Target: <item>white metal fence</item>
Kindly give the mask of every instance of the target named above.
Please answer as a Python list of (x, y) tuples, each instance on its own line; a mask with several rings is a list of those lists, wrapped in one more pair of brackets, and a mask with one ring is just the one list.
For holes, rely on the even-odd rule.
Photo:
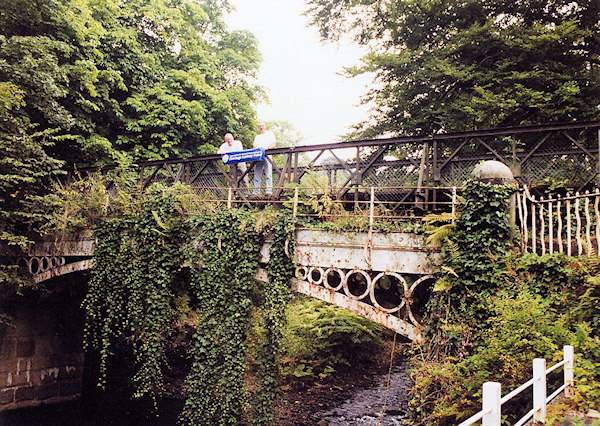
[(590, 256), (600, 254), (600, 190), (591, 193), (587, 192), (583, 194), (577, 193), (571, 196), (538, 199), (530, 194), (526, 185), (522, 192), (517, 194), (517, 204), (523, 251), (541, 254), (564, 253), (570, 256)]
[[(544, 423), (546, 416), (546, 405), (562, 392), (564, 391), (565, 397), (571, 397), (574, 380), (573, 370), (574, 360), (574, 350), (573, 346), (568, 345), (563, 347), (563, 360), (546, 370), (546, 360), (542, 358), (533, 359), (533, 378), (501, 398), (501, 384), (497, 382), (487, 382), (483, 384), (482, 410), (463, 422), (458, 426), (469, 426), (481, 421), (482, 426), (501, 426), (501, 419), (502, 405), (528, 388), (533, 386), (533, 408), (513, 426), (521, 426), (533, 417), (533, 420)], [(547, 396), (547, 375), (563, 366), (564, 384), (551, 394)]]

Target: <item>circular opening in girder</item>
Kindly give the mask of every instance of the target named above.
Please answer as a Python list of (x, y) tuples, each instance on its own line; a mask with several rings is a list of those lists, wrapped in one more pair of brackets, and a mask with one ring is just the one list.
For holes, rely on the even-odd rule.
[(34, 275), (39, 273), (40, 271), (40, 262), (38, 258), (36, 257), (32, 257), (29, 261), (29, 272)]
[(340, 270), (336, 268), (330, 268), (325, 271), (323, 283), (328, 288), (335, 291), (339, 290), (342, 287), (344, 279), (344, 273)]
[(25, 271), (28, 270), (28, 264), (27, 259), (23, 258), (18, 258), (17, 261), (17, 266), (21, 271)]
[(41, 271), (45, 271), (49, 269), (50, 267), (50, 261), (48, 257), (43, 257), (41, 260)]
[(369, 294), (369, 288), (371, 281), (369, 275), (365, 272), (361, 270), (354, 270), (349, 272), (347, 276), (344, 284), (344, 288), (348, 296), (354, 299), (359, 300), (365, 297)]
[(324, 274), (324, 272), (322, 268), (318, 267), (310, 267), (308, 273), (308, 280), (310, 283), (317, 284), (321, 284), (323, 280)]
[(407, 288), (406, 282), (402, 276), (394, 273), (380, 273), (373, 281), (373, 291), (371, 294), (372, 301), (375, 306), (389, 312), (394, 312), (400, 309), (404, 303), (404, 295)]
[(420, 323), (426, 311), (426, 305), (431, 296), (436, 278), (430, 274), (425, 276), (417, 277), (410, 286), (410, 296), (412, 300), (411, 309), (413, 315), (416, 321)]
[(308, 268), (307, 268), (304, 266), (300, 266), (296, 268), (295, 274), (296, 278), (302, 280), (306, 280), (308, 273)]

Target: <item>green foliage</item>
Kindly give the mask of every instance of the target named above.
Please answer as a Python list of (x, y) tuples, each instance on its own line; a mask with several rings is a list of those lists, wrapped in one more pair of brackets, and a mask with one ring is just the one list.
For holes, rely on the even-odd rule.
[(0, 81), (11, 82), (23, 92), (23, 114), (43, 130), (54, 129), (55, 146), (50, 154), (71, 163), (103, 164), (124, 159), (149, 159), (198, 153), (202, 146), (217, 146), (225, 131), (231, 131), (249, 140), (255, 124), (255, 113), (251, 104), (262, 96), (261, 89), (251, 84), (261, 60), (255, 37), (247, 32), (227, 32), (222, 17), (230, 8), (227, 2), (181, 0), (174, 3), (166, 0), (116, 2), (112, 0), (12, 0), (0, 20)]
[(600, 84), (598, 45), (598, 3), (589, 0), (527, 1), (511, 3), (500, 0), (466, 1), (454, 0), (310, 0), (308, 14), (326, 40), (351, 35), (370, 49), (360, 65), (346, 69), (349, 76), (374, 73), (378, 88), (370, 91), (363, 99), (375, 105), (373, 116), (358, 125), (358, 138), (410, 132), (428, 134), (440, 130), (449, 131), (590, 119), (598, 118), (597, 92)]
[(471, 181), (466, 184), (463, 193), (464, 201), (460, 209), (453, 235), (448, 238), (443, 251), (444, 263), (434, 290), (442, 292), (433, 296), (429, 305), (430, 313), (427, 333), (431, 336), (436, 335), (431, 341), (433, 346), (442, 341), (446, 351), (451, 341), (455, 351), (464, 351), (466, 342), (451, 336), (460, 337), (449, 328), (446, 319), (449, 315), (459, 317), (466, 327), (483, 327), (489, 315), (483, 296), (493, 294), (506, 285), (506, 272), (504, 268), (509, 253), (510, 233), (507, 204), (510, 193), (515, 189), (511, 186), (503, 186)]
[(105, 385), (108, 363), (112, 345), (128, 338), (136, 360), (133, 382), (136, 388), (134, 396), (139, 397), (148, 395), (154, 398), (162, 389), (163, 383), (162, 366), (164, 362), (163, 333), (169, 329), (176, 294), (173, 289), (173, 277), (183, 263), (183, 253), (181, 249), (182, 232), (181, 221), (175, 219), (161, 224), (156, 217), (168, 217), (173, 214), (176, 201), (171, 197), (164, 197), (159, 187), (149, 193), (142, 210), (137, 215), (121, 219), (108, 219), (97, 226), (95, 230), (99, 241), (88, 292), (83, 303), (86, 313), (86, 328), (85, 332), (88, 349), (93, 348), (100, 351), (100, 385)]
[[(197, 0), (128, 0), (10, 0), (3, 3), (0, 18), (0, 175), (0, 241), (24, 248), (29, 232), (37, 232), (57, 208), (57, 196), (48, 196), (55, 176), (65, 169), (73, 170), (74, 166), (101, 165), (213, 152), (224, 134), (230, 130), (243, 140), (251, 141), (256, 123), (253, 105), (264, 96), (263, 90), (252, 82), (261, 60), (254, 35), (241, 31), (227, 31), (222, 16), (231, 9), (227, 1)], [(83, 191), (100, 190), (100, 186), (84, 184)], [(60, 194), (71, 197), (75, 210), (77, 203), (75, 194)]]
[[(487, 330), (481, 333), (481, 342), (474, 346), (468, 356), (454, 357), (445, 357), (439, 363), (426, 360), (417, 360), (413, 374), (416, 384), (410, 406), (411, 414), (418, 424), (457, 424), (475, 412), (480, 410), (481, 386), (486, 381), (499, 381), (506, 392), (513, 389), (531, 378), (531, 359), (538, 357), (545, 357), (550, 360), (562, 353), (562, 345), (567, 344), (573, 337), (556, 318), (557, 313), (551, 309), (548, 302), (527, 292), (523, 292), (515, 296), (507, 292), (502, 292), (496, 295), (486, 298), (492, 315), (489, 321)], [(513, 419), (525, 403), (503, 406), (503, 413)]]
[(192, 369), (186, 381), (187, 398), (181, 418), (184, 424), (200, 424), (206, 422), (213, 424), (238, 424), (245, 407), (246, 396), (244, 388), (245, 358), (249, 314), (251, 306), (250, 293), (252, 278), (258, 266), (260, 240), (252, 225), (248, 214), (229, 212), (224, 214), (198, 219), (197, 225), (201, 230), (203, 248), (196, 259), (192, 258), (191, 286), (201, 308), (201, 316), (197, 330)]
[(267, 267), (270, 283), (263, 283), (264, 302), (262, 307), (265, 325), (265, 332), (259, 352), (259, 365), (258, 372), (260, 388), (256, 398), (256, 403), (254, 423), (268, 425), (275, 424), (275, 405), (279, 390), (279, 370), (282, 335), (286, 325), (286, 308), (291, 296), (289, 288), (289, 281), (294, 273), (294, 266), (292, 258), (294, 252), (295, 226), (293, 219), (283, 213), (278, 215), (272, 230), (273, 241), (270, 251), (270, 258)]
[[(567, 408), (585, 411), (599, 403), (600, 395), (599, 331), (597, 310), (599, 295), (600, 260), (593, 258), (574, 259), (558, 254), (539, 256), (535, 254), (518, 255), (509, 251), (509, 228), (506, 220), (507, 200), (512, 188), (473, 183), (468, 183), (464, 195), (465, 200), (456, 223), (456, 233), (446, 240), (444, 264), (428, 305), (426, 337), (427, 343), (420, 356), (414, 358), (415, 368), (413, 374), (416, 383), (410, 404), (411, 421), (416, 424), (456, 424), (480, 409), (481, 387), (485, 381), (499, 381), (506, 393), (530, 379), (532, 358), (543, 357), (553, 363), (561, 359), (563, 345), (573, 344), (576, 352), (575, 369), (575, 396), (566, 403)], [(507, 423), (513, 422), (528, 410), (531, 402), (525, 394), (503, 408)]]
[[(86, 311), (85, 341), (87, 350), (98, 350), (100, 355), (99, 386), (107, 387), (112, 354), (119, 348), (130, 347), (135, 360), (131, 379), (135, 388), (133, 398), (149, 397), (155, 401), (163, 389), (165, 364), (165, 346), (174, 337), (170, 330), (185, 317), (192, 317), (196, 329), (191, 371), (186, 381), (186, 401), (179, 421), (184, 424), (238, 424), (246, 414), (255, 424), (273, 424), (275, 403), (279, 387), (279, 356), (286, 305), (290, 295), (288, 285), (294, 269), (289, 253), (293, 253), (295, 229), (293, 221), (284, 214), (262, 214), (260, 222), (251, 212), (232, 209), (200, 215), (198, 210), (190, 217), (189, 192), (171, 191), (161, 186), (154, 186), (130, 205), (129, 216), (106, 218), (95, 226), (98, 241), (89, 289), (83, 304)], [(250, 314), (253, 307), (260, 315), (264, 330), (254, 356), (258, 369), (258, 389), (254, 403), (250, 407), (246, 385), (247, 346)], [(254, 277), (257, 270), (261, 247), (267, 232), (272, 232), (273, 239), (268, 270), (270, 282), (257, 284)], [(108, 196), (101, 187), (86, 194), (91, 198), (86, 205), (94, 205)]]
[(48, 218), (48, 207), (47, 190), (53, 178), (58, 175), (61, 162), (52, 159), (44, 152), (44, 147), (50, 145), (48, 141), (48, 133), (35, 131), (35, 127), (23, 113), (24, 100), (25, 94), (17, 85), (0, 80), (0, 242), (25, 249), (28, 241), (27, 234), (29, 229), (38, 227)]
[(381, 326), (346, 310), (312, 299), (298, 298), (290, 306), (288, 314), (288, 323), (282, 344), (285, 351), (282, 361), (283, 375), (300, 378), (306, 377), (313, 379), (329, 375), (341, 365), (348, 365), (352, 362), (368, 359), (376, 350), (381, 341)]
[(53, 194), (49, 197), (55, 206), (54, 210), (40, 229), (40, 234), (62, 235), (81, 230), (93, 228), (99, 221), (111, 218), (136, 215), (143, 209), (141, 191), (138, 185), (137, 176), (129, 166), (123, 165), (101, 176), (95, 175), (77, 179), (63, 187), (55, 183)]

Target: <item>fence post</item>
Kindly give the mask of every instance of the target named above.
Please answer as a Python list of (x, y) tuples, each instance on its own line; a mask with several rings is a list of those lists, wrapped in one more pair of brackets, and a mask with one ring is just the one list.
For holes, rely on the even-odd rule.
[(546, 399), (547, 395), (546, 380), (546, 360), (541, 358), (537, 358), (533, 360), (533, 403), (534, 413), (533, 417), (534, 421), (545, 422), (546, 412)]
[(497, 382), (486, 382), (483, 384), (482, 411), (490, 411), (483, 415), (482, 422), (482, 426), (501, 426), (501, 384)]
[(293, 210), (293, 216), (294, 218), (297, 216), (298, 200), (298, 193), (299, 191), (297, 186), (294, 191)]
[(227, 208), (230, 209), (232, 208), (232, 189), (230, 186), (228, 189), (228, 193)]
[(457, 191), (456, 186), (453, 186), (452, 191), (452, 224), (455, 224), (456, 222), (457, 199)]
[(374, 218), (374, 208), (375, 194), (375, 190), (373, 186), (371, 186), (370, 191), (370, 203), (369, 208), (370, 212), (369, 219), (369, 224), (371, 228), (373, 226)]
[(566, 385), (565, 392), (565, 397), (569, 398), (573, 396), (574, 374), (573, 370), (574, 366), (574, 347), (570, 345), (566, 345), (563, 350), (565, 363), (564, 370), (564, 381)]

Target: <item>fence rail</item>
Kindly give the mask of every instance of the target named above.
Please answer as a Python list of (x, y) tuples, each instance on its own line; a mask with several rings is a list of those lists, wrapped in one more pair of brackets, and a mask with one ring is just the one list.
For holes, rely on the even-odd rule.
[[(521, 393), (529, 387), (533, 387), (533, 408), (524, 416), (513, 425), (521, 426), (531, 419), (544, 423), (546, 416), (546, 406), (557, 396), (564, 391), (566, 397), (572, 396), (572, 390), (574, 382), (574, 350), (573, 346), (568, 345), (563, 347), (563, 360), (547, 369), (545, 359), (537, 358), (533, 360), (533, 378), (501, 398), (501, 384), (497, 382), (487, 382), (483, 384), (482, 410), (461, 423), (459, 426), (470, 426), (481, 420), (483, 426), (500, 426), (502, 418), (502, 405)], [(547, 393), (547, 375), (554, 371), (563, 366), (563, 385), (557, 389), (548, 397)]]
[[(510, 166), (517, 180), (523, 184), (555, 179), (565, 181), (568, 186), (580, 190), (600, 178), (600, 121), (591, 122), (496, 129), (468, 132), (345, 142), (267, 150), (266, 158), (273, 166), (273, 199), (279, 199), (286, 185), (328, 186), (336, 191), (331, 193), (338, 199), (359, 199), (362, 187), (403, 187), (411, 190), (387, 194), (391, 201), (402, 202), (409, 201), (416, 205), (424, 201), (434, 208), (442, 195), (434, 188), (461, 186), (477, 164), (485, 160), (498, 160)], [(172, 183), (181, 182), (197, 187), (208, 188), (230, 187), (243, 190), (245, 182), (254, 172), (255, 163), (249, 163), (246, 171), (242, 173), (235, 167), (229, 168), (223, 164), (219, 154), (186, 158), (139, 162), (139, 182), (145, 187), (154, 182)], [(106, 168), (79, 169), (86, 174), (102, 173)]]

